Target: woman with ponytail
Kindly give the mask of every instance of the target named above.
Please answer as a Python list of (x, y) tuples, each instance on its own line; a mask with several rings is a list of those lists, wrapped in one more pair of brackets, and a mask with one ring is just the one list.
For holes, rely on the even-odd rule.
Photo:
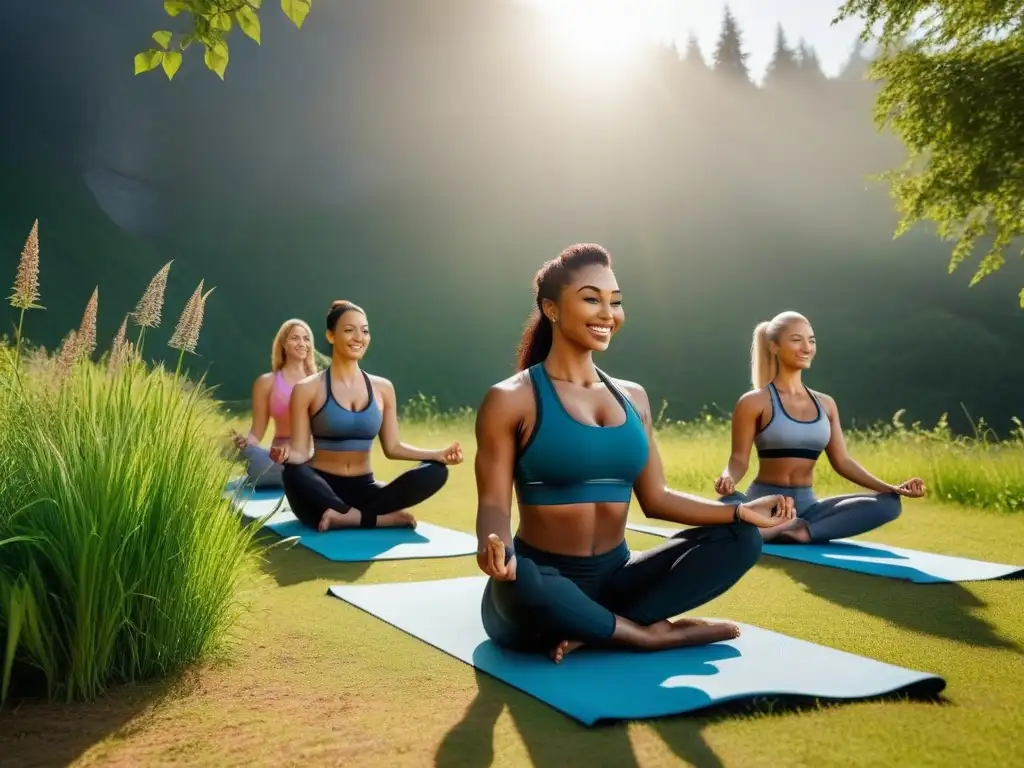
[[(489, 577), (482, 603), (483, 624), (491, 640), (504, 647), (548, 653), (555, 662), (582, 645), (659, 649), (711, 643), (736, 637), (740, 630), (730, 623), (671, 618), (702, 605), (732, 587), (759, 559), (762, 541), (757, 528), (783, 525), (793, 517), (792, 500), (779, 495), (733, 505), (716, 502), (668, 489), (652, 429), (651, 409), (646, 392), (640, 385), (610, 377), (596, 367), (591, 355), (605, 350), (624, 320), (621, 293), (604, 247), (580, 243), (543, 265), (534, 278), (535, 304), (518, 348), (517, 374), (491, 387), (478, 411), (476, 456), (478, 565)], [(633, 493), (647, 517), (693, 526), (649, 551), (631, 553), (624, 539), (628, 506)], [(513, 489), (518, 503), (519, 525), (515, 538), (510, 531)]]
[[(877, 528), (901, 515), (901, 496), (920, 497), (926, 492), (922, 479), (914, 477), (896, 486), (879, 480), (848, 455), (834, 398), (807, 388), (802, 381), (802, 371), (809, 369), (817, 349), (814, 331), (805, 316), (789, 310), (755, 326), (751, 348), (751, 390), (739, 399), (732, 416), (732, 450), (728, 463), (714, 486), (724, 502), (740, 502), (783, 493), (794, 498), (797, 516), (785, 525), (762, 530), (763, 540), (781, 543), (809, 543), (851, 537)], [(812, 486), (814, 468), (822, 451), (839, 476), (871, 492), (816, 499)], [(758, 452), (758, 474), (745, 493), (736, 492), (736, 486), (747, 472), (752, 445)]]

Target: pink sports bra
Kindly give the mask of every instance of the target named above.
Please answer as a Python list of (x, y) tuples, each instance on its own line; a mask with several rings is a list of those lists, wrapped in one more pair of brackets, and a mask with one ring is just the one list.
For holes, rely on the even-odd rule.
[(273, 386), (269, 398), (269, 413), (275, 424), (274, 441), (290, 437), (291, 428), (289, 405), (290, 398), (293, 387), (285, 380), (280, 370), (275, 373)]

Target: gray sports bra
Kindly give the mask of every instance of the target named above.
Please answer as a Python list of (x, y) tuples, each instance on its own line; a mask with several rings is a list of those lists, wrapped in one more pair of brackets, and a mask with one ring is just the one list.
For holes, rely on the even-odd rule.
[(774, 383), (769, 383), (767, 387), (771, 398), (772, 412), (768, 421), (756, 434), (754, 440), (759, 459), (796, 458), (816, 460), (827, 445), (831, 436), (830, 423), (821, 404), (809, 389), (805, 388), (815, 405), (817, 413), (815, 420), (803, 421), (792, 418), (786, 411)]

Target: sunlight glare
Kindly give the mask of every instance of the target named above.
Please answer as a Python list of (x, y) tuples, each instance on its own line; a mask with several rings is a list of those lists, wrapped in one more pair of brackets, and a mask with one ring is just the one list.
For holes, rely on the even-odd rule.
[(636, 63), (643, 46), (649, 42), (636, 13), (630, 13), (630, 0), (535, 0), (550, 16), (560, 38), (564, 40), (564, 51), (571, 58), (594, 74), (606, 75), (625, 69)]

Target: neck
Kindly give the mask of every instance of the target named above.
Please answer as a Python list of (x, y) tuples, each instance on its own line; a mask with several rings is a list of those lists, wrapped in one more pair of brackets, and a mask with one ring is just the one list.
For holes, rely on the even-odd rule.
[(781, 369), (774, 379), (775, 387), (781, 391), (792, 393), (799, 392), (802, 388), (801, 370), (797, 369)]
[(599, 379), (592, 357), (592, 351), (572, 345), (558, 333), (553, 338), (551, 349), (543, 364), (546, 371), (550, 377), (571, 382), (576, 385), (585, 386), (595, 384)]
[(332, 356), (331, 369), (331, 377), (347, 382), (353, 381), (360, 376), (360, 368), (357, 360), (349, 358), (339, 358), (336, 354)]
[(302, 359), (297, 360), (288, 358), (279, 371), (286, 374), (290, 374), (298, 376), (304, 376), (306, 370)]

